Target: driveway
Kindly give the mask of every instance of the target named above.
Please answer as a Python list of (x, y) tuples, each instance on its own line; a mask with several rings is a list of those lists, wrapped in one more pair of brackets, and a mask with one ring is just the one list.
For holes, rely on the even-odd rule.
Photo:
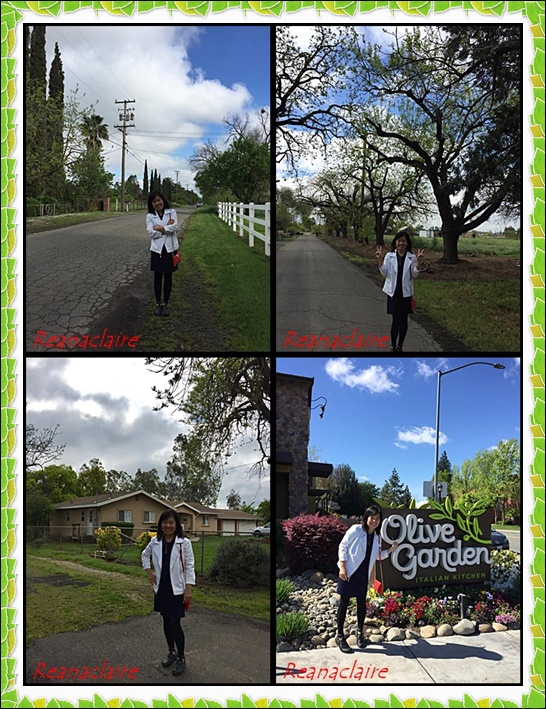
[(173, 677), (171, 670), (163, 668), (160, 663), (167, 651), (160, 614), (155, 613), (114, 623), (105, 623), (89, 630), (59, 634), (37, 640), (26, 652), (25, 684), (42, 684), (53, 685), (82, 684), (109, 685), (104, 678), (81, 680), (77, 679), (51, 680), (41, 676), (55, 668), (93, 668), (110, 667), (120, 675), (124, 667), (131, 671), (132, 678), (125, 676), (110, 680), (111, 684), (158, 685), (202, 685), (219, 684), (250, 685), (269, 684), (271, 680), (270, 651), (270, 623), (266, 621), (193, 607), (182, 621), (186, 639), (186, 671), (181, 677)]
[[(358, 352), (379, 354), (390, 352), (390, 334), (391, 318), (386, 312), (386, 296), (373, 281), (329, 246), (313, 235), (305, 234), (277, 250), (276, 289), (276, 348), (279, 353), (308, 353), (312, 349), (303, 347), (311, 340), (297, 342), (302, 336), (329, 337), (331, 343), (336, 335), (340, 344), (335, 349), (322, 345), (313, 349), (344, 354)], [(410, 318), (408, 333), (403, 350), (410, 352), (435, 352), (442, 351), (440, 344), (420, 325)], [(359, 336), (363, 336), (360, 347), (356, 347)], [(384, 337), (383, 346), (378, 343)]]

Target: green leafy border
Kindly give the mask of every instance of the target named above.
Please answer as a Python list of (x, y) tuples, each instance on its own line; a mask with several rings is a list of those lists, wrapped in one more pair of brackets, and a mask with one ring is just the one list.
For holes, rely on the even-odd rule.
[[(475, 699), (465, 694), (461, 700), (448, 699), (447, 703), (415, 698), (402, 701), (392, 693), (389, 700), (370, 700), (374, 704), (348, 698), (328, 701), (318, 694), (312, 699), (299, 701), (301, 707), (543, 707), (545, 703), (545, 655), (544, 540), (545, 500), (544, 477), (545, 464), (544, 437), (544, 279), (544, 124), (544, 53), (545, 21), (544, 10), (539, 2), (485, 0), (340, 2), (176, 2), (166, 1), (144, 2), (22, 2), (5, 0), (1, 5), (0, 26), (1, 56), (1, 269), (1, 350), (0, 371), (2, 380), (1, 401), (1, 610), (1, 662), (0, 671), (2, 707), (72, 707), (77, 705), (64, 700), (32, 701), (24, 696), (20, 697), (15, 682), (15, 611), (12, 607), (16, 592), (15, 561), (12, 556), (15, 545), (15, 499), (16, 460), (12, 457), (15, 450), (16, 411), (12, 406), (15, 398), (16, 362), (13, 358), (16, 338), (16, 312), (14, 308), (16, 266), (14, 257), (16, 220), (15, 199), (15, 161), (13, 157), (16, 138), (15, 111), (12, 107), (16, 92), (15, 25), (31, 13), (53, 17), (87, 8), (95, 10), (98, 20), (106, 17), (103, 13), (130, 16), (159, 9), (182, 13), (193, 21), (230, 9), (239, 9), (247, 19), (251, 12), (276, 18), (305, 9), (315, 9), (321, 21), (333, 21), (336, 15), (349, 16), (382, 8), (403, 12), (416, 17), (453, 8), (463, 9), (468, 13), (500, 16), (506, 12), (518, 12), (529, 19), (533, 41), (534, 55), (529, 77), (533, 87), (534, 103), (529, 125), (534, 144), (534, 158), (529, 170), (534, 196), (534, 207), (529, 228), (534, 257), (530, 277), (533, 294), (533, 310), (530, 316), (530, 330), (533, 343), (534, 359), (529, 365), (534, 407), (530, 417), (530, 431), (533, 442), (533, 461), (530, 467), (530, 477), (534, 498), (534, 508), (529, 518), (534, 547), (534, 557), (529, 571), (534, 595), (534, 607), (530, 617), (530, 628), (535, 652), (529, 671), (530, 693), (523, 696), (520, 704), (505, 700)], [(181, 699), (169, 694), (165, 700), (153, 700), (152, 707), (298, 707), (294, 703), (276, 699), (252, 699), (243, 693), (240, 700), (226, 700), (223, 704), (205, 699)], [(91, 699), (78, 701), (78, 707), (147, 707), (146, 703), (127, 699), (105, 700), (95, 693)]]

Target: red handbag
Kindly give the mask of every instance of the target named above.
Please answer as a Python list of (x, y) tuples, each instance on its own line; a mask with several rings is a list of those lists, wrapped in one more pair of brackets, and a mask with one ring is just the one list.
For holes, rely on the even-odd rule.
[(173, 267), (177, 267), (177, 266), (181, 260), (181, 256), (179, 252), (177, 251), (176, 251), (172, 253), (172, 254)]
[(384, 590), (383, 575), (382, 566), (381, 549), (380, 552), (379, 558), (380, 564), (380, 570), (381, 582), (377, 579), (374, 580), (374, 589), (377, 594), (382, 595), (384, 594)]
[[(182, 571), (185, 577), (185, 570), (182, 553), (182, 545), (180, 545), (179, 548), (181, 565), (182, 567)], [(190, 600), (188, 600), (184, 602), (184, 607), (186, 612), (189, 610), (190, 606)]]

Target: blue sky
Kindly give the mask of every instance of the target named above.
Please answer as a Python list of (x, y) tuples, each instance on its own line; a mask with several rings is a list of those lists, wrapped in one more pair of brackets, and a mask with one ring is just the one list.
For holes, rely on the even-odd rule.
[(161, 176), (177, 179), (183, 187), (193, 188), (193, 174), (188, 161), (197, 146), (210, 140), (224, 151), (227, 128), (222, 122), (226, 116), (250, 116), (252, 124), (256, 122), (255, 114), (262, 108), (270, 109), (270, 30), (268, 26), (236, 25), (219, 26), (163, 25), (48, 25), (46, 31), (46, 48), (48, 72), (54, 55), (55, 42), (59, 45), (65, 78), (65, 101), (77, 85), (81, 107), (94, 106), (93, 112), (103, 117), (109, 131), (110, 140), (103, 143), (106, 167), (119, 181), (121, 172), (121, 132), (114, 127), (120, 124), (117, 100), (136, 99), (128, 107), (135, 112), (134, 127), (127, 129), (126, 177), (136, 173), (141, 185), (145, 158), (150, 169), (157, 169)]
[[(288, 358), (278, 357), (276, 371), (314, 378), (313, 399), (326, 396), (327, 402), (324, 418), (319, 418), (320, 408), (312, 410), (310, 429), (310, 444), (319, 451), (321, 461), (338, 465), (344, 463), (351, 465), (359, 480), (368, 480), (381, 488), (395, 467), (402, 482), (417, 500), (422, 500), (422, 481), (432, 479), (434, 464), (437, 370), (446, 371), (477, 360), (465, 358), (388, 358)], [(475, 365), (441, 376), (440, 454), (445, 450), (452, 465), (460, 466), (464, 460), (473, 458), (478, 451), (495, 447), (500, 440), (520, 439), (520, 368), (518, 358), (483, 358), (478, 361), (503, 364), (506, 370), (497, 370), (490, 366)], [(324, 400), (314, 401), (313, 406), (320, 406)]]

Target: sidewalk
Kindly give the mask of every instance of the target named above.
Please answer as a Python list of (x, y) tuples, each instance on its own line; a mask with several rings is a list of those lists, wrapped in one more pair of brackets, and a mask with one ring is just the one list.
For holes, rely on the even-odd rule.
[(336, 648), (276, 653), (276, 683), (298, 686), (313, 684), (379, 684), (396, 685), (430, 684), (455, 685), (491, 684), (495, 685), (518, 684), (522, 681), (521, 654), (521, 630), (482, 634), (475, 636), (458, 636), (369, 644), (365, 650), (356, 649), (352, 654), (343, 654)]
[[(58, 685), (76, 684), (115, 685), (125, 684), (166, 685), (191, 685), (228, 684), (246, 685), (270, 683), (270, 621), (202, 609), (191, 609), (182, 624), (186, 640), (186, 671), (181, 677), (174, 677), (170, 669), (162, 668), (161, 661), (167, 652), (160, 614), (155, 613), (114, 623), (106, 623), (84, 631), (64, 633), (37, 640), (26, 652), (25, 684)], [(38, 676), (53, 668), (57, 668), (56, 676), (62, 667), (83, 669), (87, 667), (92, 674), (106, 662), (115, 671), (119, 666), (137, 669), (132, 678), (92, 679), (50, 679)]]

